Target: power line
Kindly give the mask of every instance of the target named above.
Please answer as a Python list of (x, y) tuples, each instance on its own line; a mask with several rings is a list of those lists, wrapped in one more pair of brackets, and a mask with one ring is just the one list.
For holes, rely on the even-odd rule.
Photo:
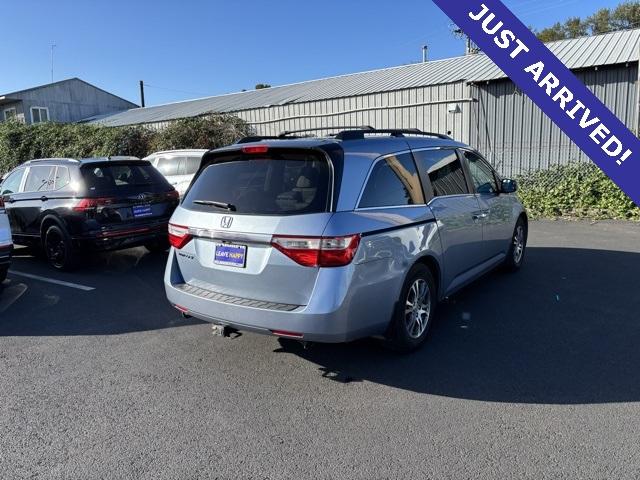
[(145, 82), (144, 85), (145, 87), (149, 87), (162, 90), (169, 91), (177, 93), (181, 93), (193, 95), (204, 96), (212, 96), (212, 94), (211, 93), (207, 93), (188, 91), (183, 90), (164, 87), (149, 84)]

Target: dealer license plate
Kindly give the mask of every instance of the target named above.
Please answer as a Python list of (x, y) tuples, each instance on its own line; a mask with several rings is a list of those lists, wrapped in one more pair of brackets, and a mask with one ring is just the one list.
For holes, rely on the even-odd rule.
[(223, 243), (218, 243), (215, 247), (214, 264), (243, 268), (246, 266), (246, 257), (247, 247), (244, 245), (239, 245)]

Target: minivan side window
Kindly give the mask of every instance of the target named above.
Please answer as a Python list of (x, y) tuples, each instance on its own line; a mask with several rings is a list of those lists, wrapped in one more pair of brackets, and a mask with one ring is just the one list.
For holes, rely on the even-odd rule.
[(453, 195), (468, 194), (469, 190), (466, 181), (462, 165), (454, 149), (433, 149), (413, 152), (421, 172), (427, 175), (430, 181), (433, 191), (435, 197)]
[(6, 178), (2, 184), (1, 190), (0, 194), (5, 195), (14, 193), (18, 193), (22, 179), (24, 175), (25, 169), (22, 168), (17, 170), (12, 173)]
[(477, 193), (482, 194), (493, 194), (498, 193), (498, 185), (492, 168), (478, 155), (469, 151), (463, 151), (463, 153), (468, 162), (470, 174)]
[(361, 197), (358, 208), (386, 207), (424, 204), (424, 197), (418, 173), (411, 154), (406, 152), (405, 154), (393, 155), (380, 160), (374, 165)]
[(29, 170), (24, 188), (24, 192), (37, 192), (50, 190), (53, 184), (53, 177), (56, 166), (31, 166)]

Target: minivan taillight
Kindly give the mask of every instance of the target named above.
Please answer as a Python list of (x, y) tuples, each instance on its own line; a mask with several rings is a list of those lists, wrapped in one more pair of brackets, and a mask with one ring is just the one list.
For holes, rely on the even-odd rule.
[(76, 211), (82, 212), (94, 209), (98, 207), (111, 206), (115, 201), (115, 199), (110, 197), (99, 197), (97, 198), (82, 198), (77, 205), (73, 206), (73, 210)]
[(353, 259), (360, 242), (360, 234), (337, 237), (311, 237), (280, 235), (273, 236), (271, 242), (272, 246), (297, 263), (304, 266), (313, 267), (336, 267), (348, 265)]
[(189, 227), (168, 223), (168, 236), (170, 244), (177, 249), (181, 249), (190, 241), (192, 237), (189, 233)]

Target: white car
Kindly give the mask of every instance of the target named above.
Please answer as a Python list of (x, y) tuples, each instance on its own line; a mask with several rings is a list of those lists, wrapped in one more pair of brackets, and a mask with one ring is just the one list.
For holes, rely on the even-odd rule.
[(144, 158), (152, 163), (152, 164), (182, 196), (186, 191), (199, 167), (202, 157), (207, 151), (206, 149), (192, 149), (188, 150), (176, 150), (156, 152)]
[(2, 283), (6, 278), (11, 260), (11, 256), (13, 248), (12, 238), (10, 226), (7, 215), (2, 202), (2, 197), (0, 197), (0, 283)]

